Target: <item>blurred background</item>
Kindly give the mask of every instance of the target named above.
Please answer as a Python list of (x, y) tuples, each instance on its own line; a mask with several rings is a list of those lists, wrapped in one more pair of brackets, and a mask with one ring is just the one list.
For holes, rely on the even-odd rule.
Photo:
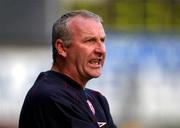
[(88, 83), (88, 87), (98, 90), (107, 97), (110, 105), (111, 112), (115, 122), (119, 128), (180, 128), (180, 68), (180, 0), (0, 0), (0, 128), (17, 128), (20, 110), (27, 92), (34, 82), (38, 74), (43, 71), (49, 70), (52, 64), (51, 41), (51, 30), (53, 22), (62, 14), (67, 11), (77, 9), (87, 9), (101, 15), (104, 20), (104, 25), (107, 35), (106, 43), (107, 53), (106, 63), (104, 68), (102, 77), (92, 80)]

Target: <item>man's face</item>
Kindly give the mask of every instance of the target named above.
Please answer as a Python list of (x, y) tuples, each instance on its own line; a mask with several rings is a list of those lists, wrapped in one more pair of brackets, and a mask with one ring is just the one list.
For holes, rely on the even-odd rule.
[(69, 48), (67, 48), (67, 56), (66, 60), (67, 64), (66, 73), (72, 77), (78, 80), (87, 82), (89, 79), (99, 77), (101, 74), (101, 70), (103, 66), (105, 58), (105, 51), (106, 53), (105, 46), (105, 42), (104, 44), (105, 38), (105, 33), (103, 27), (101, 23), (96, 21), (93, 19), (88, 19), (78, 16), (76, 16), (69, 21), (68, 26), (71, 32), (72, 36), (71, 44)]

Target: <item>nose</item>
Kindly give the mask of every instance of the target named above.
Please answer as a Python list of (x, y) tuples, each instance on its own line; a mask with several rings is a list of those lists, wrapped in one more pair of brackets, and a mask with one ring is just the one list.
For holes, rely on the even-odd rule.
[(95, 49), (96, 54), (98, 54), (100, 56), (104, 55), (106, 52), (105, 43), (101, 41), (99, 43), (98, 41)]

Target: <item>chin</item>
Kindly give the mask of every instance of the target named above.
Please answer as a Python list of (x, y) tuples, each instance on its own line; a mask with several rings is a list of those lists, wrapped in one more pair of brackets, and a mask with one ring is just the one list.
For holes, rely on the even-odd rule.
[(92, 73), (88, 75), (91, 76), (93, 78), (97, 78), (102, 75), (100, 74), (102, 73)]
[(88, 69), (87, 68), (86, 73), (89, 77), (90, 79), (95, 78), (99, 78), (97, 77), (101, 76), (101, 70), (99, 68), (98, 70), (96, 69), (97, 70), (92, 69)]

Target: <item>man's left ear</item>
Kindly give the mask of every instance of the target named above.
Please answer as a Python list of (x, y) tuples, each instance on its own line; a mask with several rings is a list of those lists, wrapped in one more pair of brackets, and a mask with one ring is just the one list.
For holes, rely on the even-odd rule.
[(55, 43), (56, 50), (58, 51), (58, 54), (65, 58), (67, 55), (66, 50), (66, 46), (65, 48), (64, 43), (61, 39), (57, 39)]

